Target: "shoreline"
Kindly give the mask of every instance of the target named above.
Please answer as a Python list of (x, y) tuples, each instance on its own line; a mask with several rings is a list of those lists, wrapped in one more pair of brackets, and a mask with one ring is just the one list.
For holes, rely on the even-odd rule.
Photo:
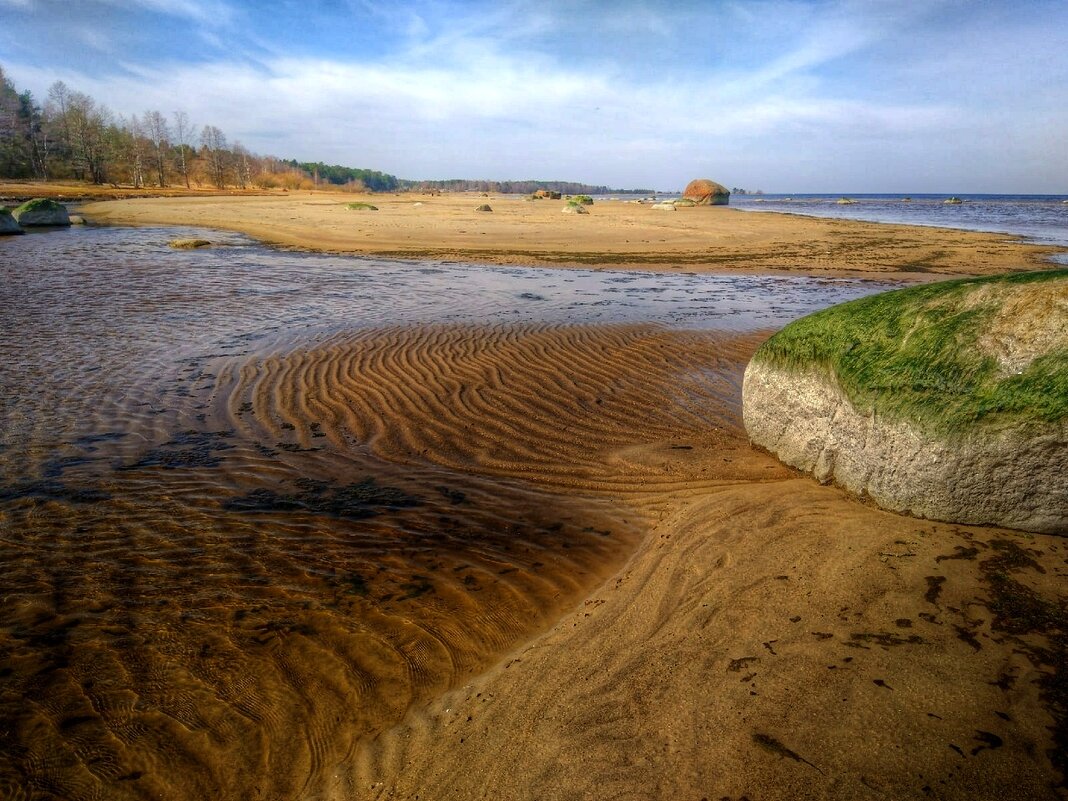
[[(600, 201), (588, 215), (561, 215), (561, 201), (530, 201), (509, 197), (381, 195), (339, 195), (335, 193), (295, 192), (287, 196), (225, 196), (127, 199), (80, 204), (79, 212), (96, 222), (139, 225), (184, 225), (242, 233), (271, 246), (311, 252), (385, 258), (567, 268), (638, 270), (657, 272), (738, 273), (893, 279), (913, 282), (1061, 266), (1047, 258), (1068, 249), (1025, 242), (1019, 236), (954, 229), (831, 219), (777, 212), (752, 213), (731, 207), (687, 207), (669, 214), (631, 203)], [(345, 206), (351, 202), (373, 203), (379, 211), (352, 211)], [(491, 213), (474, 211), (481, 199), (495, 208)]]

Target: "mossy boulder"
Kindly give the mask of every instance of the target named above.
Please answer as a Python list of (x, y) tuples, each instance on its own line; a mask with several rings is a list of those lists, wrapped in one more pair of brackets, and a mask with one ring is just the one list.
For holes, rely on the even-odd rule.
[(563, 207), (561, 211), (568, 214), (589, 214), (588, 208), (581, 204), (569, 202), (566, 206)]
[(695, 179), (688, 184), (684, 190), (682, 197), (692, 201), (696, 205), (725, 205), (729, 204), (730, 191), (722, 185), (708, 179)]
[(1034, 531), (1068, 534), (1068, 378), (1068, 269), (938, 283), (880, 294), (827, 309), (790, 324), (763, 344), (749, 364), (743, 383), (743, 418), (750, 438), (783, 461), (892, 510), (926, 518), (973, 524), (993, 524)]
[(20, 234), (24, 232), (9, 210), (5, 209), (0, 209), (0, 235), (5, 235)]
[(70, 226), (70, 219), (66, 207), (50, 199), (44, 198), (38, 198), (26, 202), (15, 208), (11, 213), (20, 226), (24, 227), (41, 226)]

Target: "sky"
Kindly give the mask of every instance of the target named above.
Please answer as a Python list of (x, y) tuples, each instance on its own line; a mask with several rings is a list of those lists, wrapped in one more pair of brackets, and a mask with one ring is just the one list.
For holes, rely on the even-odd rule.
[(271, 3), (203, 0), (0, 0), (0, 65), (19, 90), (30, 89), (41, 103), (54, 80), (90, 95), (117, 115), (184, 110), (196, 126), (215, 125), (255, 153), (375, 169), (411, 179), (521, 179), (572, 180), (621, 188), (678, 189), (695, 176), (765, 192), (1068, 193), (1068, 3), (1063, 0), (721, 0), (416, 0), (275, 0)]

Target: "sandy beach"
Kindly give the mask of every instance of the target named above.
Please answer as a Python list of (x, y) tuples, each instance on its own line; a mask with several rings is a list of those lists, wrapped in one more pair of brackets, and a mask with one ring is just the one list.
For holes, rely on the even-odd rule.
[[(237, 614), (237, 600), (213, 599), (188, 620), (177, 603), (159, 631), (110, 658), (75, 653), (19, 736), (36, 745), (18, 765), (38, 786), (77, 795), (250, 797), (249, 775), (267, 798), (368, 799), (1063, 799), (1068, 723), (1064, 592), (1068, 547), (1063, 538), (931, 522), (890, 514), (799, 474), (750, 446), (741, 422), (740, 381), (750, 355), (771, 332), (708, 333), (654, 326), (446, 325), (370, 329), (249, 357), (211, 357), (211, 399), (198, 407), (209, 430), (229, 430), (255, 467), (308, 451), (307, 465), (347, 451), (389, 467), (391, 478), (438, 468), (466, 478), (465, 492), (491, 494), (490, 478), (539, 509), (619, 526), (618, 539), (571, 554), (567, 543), (532, 554), (519, 572), (494, 570), (509, 542), (479, 563), (475, 589), (456, 581), (412, 604), (372, 607), (363, 596), (328, 605), (312, 581), (311, 558), (348, 559), (346, 542), (295, 546), (305, 564), (276, 543), (259, 542), (254, 566), (279, 606)], [(302, 194), (293, 197), (169, 198), (93, 202), (81, 209), (91, 222), (204, 226), (236, 231), (294, 249), (502, 263), (717, 272), (733, 270), (922, 280), (1039, 267), (1049, 250), (1005, 236), (698, 208), (666, 213), (622, 202), (596, 203), (588, 216), (562, 215), (561, 202), (460, 196), (372, 196), (377, 212), (349, 210), (353, 196)], [(95, 690), (67, 675), (115, 682), (99, 756), (84, 757), (79, 733), (102, 703)], [(205, 572), (240, 572), (231, 552)], [(171, 540), (152, 529), (127, 550)], [(487, 499), (506, 521), (512, 495)], [(180, 679), (196, 691), (175, 700), (168, 688)], [(251, 448), (257, 442), (280, 443), (269, 459)], [(32, 575), (36, 564), (22, 552), (16, 566)], [(128, 733), (138, 727), (167, 734), (139, 739)], [(363, 617), (356, 640), (346, 614)], [(441, 534), (429, 512), (421, 528)], [(18, 665), (35, 682), (33, 662)]]
[[(436, 195), (341, 195), (337, 193), (294, 192), (287, 196), (141, 198), (90, 203), (81, 209), (90, 220), (105, 223), (207, 226), (241, 232), (271, 244), (307, 250), (404, 258), (452, 260), (504, 264), (629, 268), (666, 271), (794, 273), (891, 277), (912, 280), (931, 280), (932, 276), (975, 275), (1049, 266), (1044, 257), (1059, 249), (1022, 243), (1013, 236), (944, 229), (822, 219), (794, 215), (744, 212), (730, 207), (694, 207), (665, 212), (621, 200), (594, 203), (588, 215), (562, 215), (563, 201), (478, 196), (473, 193)], [(353, 202), (372, 203), (378, 211), (348, 209)], [(493, 212), (474, 211), (483, 202), (491, 205)]]

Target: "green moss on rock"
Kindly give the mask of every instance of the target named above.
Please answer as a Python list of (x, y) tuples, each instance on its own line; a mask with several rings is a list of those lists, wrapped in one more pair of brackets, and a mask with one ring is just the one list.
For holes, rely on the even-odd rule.
[[(1068, 305), (1068, 269), (937, 283), (884, 293), (836, 306), (795, 321), (769, 339), (756, 353), (755, 360), (788, 370), (821, 370), (831, 373), (858, 412), (913, 422), (932, 433), (951, 434), (981, 425), (994, 426), (1057, 422), (1068, 417)], [(1041, 340), (1034, 352), (1016, 363), (998, 352), (999, 342), (1014, 342), (1028, 338)], [(1029, 299), (1050, 298), (1048, 318), (1016, 314), (1013, 309), (1036, 308)], [(1027, 327), (1026, 331), (1013, 330), (1014, 325)]]

